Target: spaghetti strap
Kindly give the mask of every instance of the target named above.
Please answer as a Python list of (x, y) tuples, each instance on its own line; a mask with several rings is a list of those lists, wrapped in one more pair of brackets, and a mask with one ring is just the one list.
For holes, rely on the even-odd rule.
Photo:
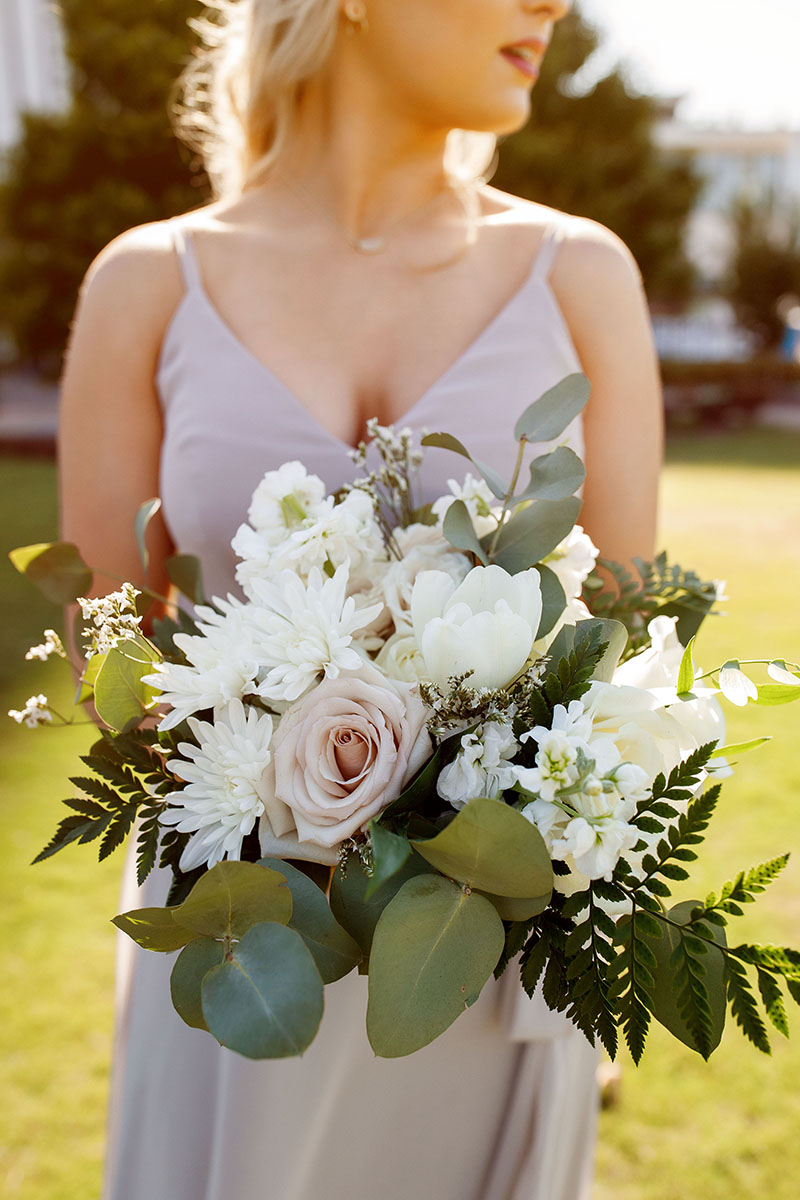
[(179, 261), (181, 271), (187, 291), (195, 289), (202, 290), (202, 282), (196, 257), (189, 229), (184, 229), (174, 221), (171, 226), (171, 230), (173, 245)]
[(533, 278), (544, 280), (548, 278), (564, 235), (564, 227), (562, 222), (551, 221), (544, 229), (539, 249), (535, 258), (531, 274)]

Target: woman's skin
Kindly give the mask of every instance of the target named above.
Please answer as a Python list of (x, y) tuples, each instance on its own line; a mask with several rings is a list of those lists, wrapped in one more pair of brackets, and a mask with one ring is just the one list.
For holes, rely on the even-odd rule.
[[(398, 422), (486, 326), (525, 280), (552, 210), (483, 187), (479, 193), (483, 218), (476, 244), (464, 252), (464, 212), (452, 193), (442, 195), (444, 143), (451, 127), (509, 133), (527, 121), (533, 80), (500, 51), (530, 38), (539, 57), (569, 3), (532, 0), (366, 0), (369, 29), (349, 32), (343, 19), (334, 55), (303, 95), (291, 150), (276, 177), (236, 198), (187, 214), (206, 289), (219, 313), (251, 353), (280, 377), (319, 423), (350, 444), (361, 438), (368, 416)], [(87, 561), (141, 584), (142, 573), (132, 527), (140, 503), (157, 494), (162, 421), (154, 380), (162, 338), (185, 289), (166, 223), (131, 229), (111, 243), (92, 265), (82, 289), (63, 378), (60, 443), (63, 538), (78, 543)], [(660, 386), (647, 309), (637, 266), (620, 239), (596, 223), (576, 218), (559, 251), (550, 281), (593, 389), (585, 417), (587, 479), (581, 521), (604, 556), (622, 561), (654, 554), (658, 477), (662, 450)], [(163, 522), (150, 526), (151, 588), (166, 590), (163, 561), (173, 550)], [(352, 249), (346, 238), (386, 233), (387, 252), (367, 257)]]

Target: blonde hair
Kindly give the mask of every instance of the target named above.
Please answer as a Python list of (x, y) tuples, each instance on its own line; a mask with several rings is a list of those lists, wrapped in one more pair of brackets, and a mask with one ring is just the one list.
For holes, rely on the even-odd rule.
[[(206, 16), (189, 22), (200, 36), (200, 46), (180, 78), (174, 113), (175, 130), (186, 143), (200, 153), (216, 196), (236, 195), (264, 180), (290, 144), (298, 99), (303, 85), (323, 67), (334, 47), (339, 23), (339, 0), (205, 0)], [(454, 181), (467, 183), (486, 178), (495, 157), (496, 137), (492, 134), (453, 130), (448, 137), (444, 161), (445, 170)]]

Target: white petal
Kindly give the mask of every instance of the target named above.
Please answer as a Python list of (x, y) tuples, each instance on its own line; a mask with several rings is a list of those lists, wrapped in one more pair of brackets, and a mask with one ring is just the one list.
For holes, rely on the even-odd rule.
[(719, 687), (724, 696), (733, 704), (740, 707), (746, 706), (749, 698), (757, 700), (758, 692), (756, 686), (741, 669), (734, 667), (724, 667), (719, 674)]

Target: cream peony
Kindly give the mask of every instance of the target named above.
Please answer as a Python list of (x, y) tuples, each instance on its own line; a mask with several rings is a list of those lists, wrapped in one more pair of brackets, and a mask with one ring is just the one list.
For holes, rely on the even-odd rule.
[(523, 669), (531, 654), (542, 614), (542, 604), (539, 573), (534, 568), (512, 575), (496, 565), (473, 568), (459, 585), (443, 571), (426, 571), (417, 576), (412, 593), (411, 614), (414, 632), (430, 679), (444, 687), (452, 676), (470, 672), (468, 685), (475, 688), (497, 689), (506, 686)]
[(332, 847), (358, 832), (400, 794), (404, 785), (433, 752), (426, 726), (426, 710), (413, 685), (388, 679), (369, 663), (358, 670), (323, 682), (284, 714), (273, 739), (275, 778), (275, 796), (266, 799), (266, 813), (272, 832), (279, 837), (296, 830), (300, 842)]

